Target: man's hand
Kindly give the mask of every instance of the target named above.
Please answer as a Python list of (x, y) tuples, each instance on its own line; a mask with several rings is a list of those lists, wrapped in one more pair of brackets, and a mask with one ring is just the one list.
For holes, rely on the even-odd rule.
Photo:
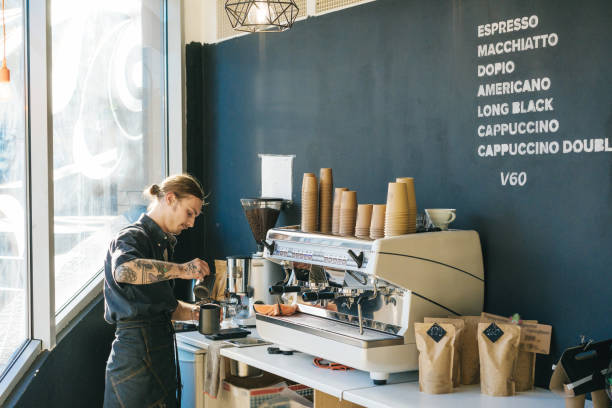
[(199, 321), (199, 307), (179, 300), (178, 302), (178, 306), (172, 314), (171, 319), (174, 320), (184, 321), (185, 320), (192, 320)]
[(181, 272), (178, 278), (187, 279), (202, 279), (206, 276), (210, 275), (210, 269), (207, 263), (199, 258), (196, 258), (191, 261), (180, 265)]

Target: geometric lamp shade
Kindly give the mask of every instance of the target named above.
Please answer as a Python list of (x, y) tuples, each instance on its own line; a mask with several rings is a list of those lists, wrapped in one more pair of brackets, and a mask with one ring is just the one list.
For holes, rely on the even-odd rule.
[(225, 11), (234, 30), (250, 32), (273, 32), (284, 31), (291, 28), (297, 17), (299, 10), (294, 0), (226, 0), (225, 5)]

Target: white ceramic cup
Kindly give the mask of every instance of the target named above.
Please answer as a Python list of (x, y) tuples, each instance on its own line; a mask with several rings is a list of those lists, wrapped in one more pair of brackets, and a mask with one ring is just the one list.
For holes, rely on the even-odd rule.
[(455, 209), (424, 209), (429, 219), (434, 226), (439, 228), (442, 230), (448, 230), (448, 225), (454, 221), (456, 217)]

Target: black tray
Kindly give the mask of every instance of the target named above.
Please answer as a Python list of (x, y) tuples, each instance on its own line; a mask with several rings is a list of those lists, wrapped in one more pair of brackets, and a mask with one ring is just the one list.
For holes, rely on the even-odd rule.
[(238, 328), (231, 328), (227, 329), (223, 329), (216, 333), (204, 336), (207, 338), (213, 340), (221, 340), (246, 337), (247, 335), (251, 333), (250, 331)]

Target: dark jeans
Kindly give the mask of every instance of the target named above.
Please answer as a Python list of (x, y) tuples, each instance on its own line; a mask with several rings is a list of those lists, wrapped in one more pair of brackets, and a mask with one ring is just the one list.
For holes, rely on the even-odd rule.
[(107, 364), (106, 370), (104, 404), (104, 408), (119, 407), (123, 408), (142, 407), (171, 408), (177, 407), (177, 377), (175, 357), (173, 331), (169, 319), (163, 318), (144, 321), (136, 321), (118, 322), (116, 330), (116, 335)]

